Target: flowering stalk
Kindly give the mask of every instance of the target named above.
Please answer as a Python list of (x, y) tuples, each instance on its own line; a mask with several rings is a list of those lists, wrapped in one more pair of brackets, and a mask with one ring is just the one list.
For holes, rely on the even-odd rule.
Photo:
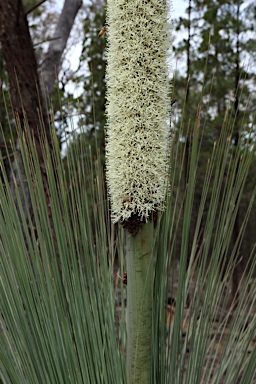
[(128, 318), (127, 374), (129, 383), (149, 383), (151, 366), (152, 294), (153, 278), (152, 255), (154, 235), (152, 215), (164, 208), (168, 167), (169, 138), (168, 113), (169, 97), (167, 60), (170, 47), (167, 0), (108, 0), (107, 9), (107, 34), (108, 38), (107, 61), (107, 116), (108, 120), (106, 138), (106, 172), (113, 222), (119, 221), (129, 232), (127, 244), (128, 300), (127, 304)]

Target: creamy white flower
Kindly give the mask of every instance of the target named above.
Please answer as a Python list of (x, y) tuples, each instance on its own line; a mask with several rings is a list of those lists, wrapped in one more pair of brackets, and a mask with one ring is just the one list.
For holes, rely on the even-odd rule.
[(146, 220), (154, 209), (163, 209), (166, 192), (168, 165), (168, 157), (170, 149), (169, 104), (168, 53), (170, 49), (170, 26), (168, 22), (169, 12), (168, 2), (164, 0), (108, 0), (107, 13), (107, 37), (108, 41), (107, 56), (107, 96), (106, 165), (107, 180), (113, 220), (126, 220), (133, 214), (137, 214)]

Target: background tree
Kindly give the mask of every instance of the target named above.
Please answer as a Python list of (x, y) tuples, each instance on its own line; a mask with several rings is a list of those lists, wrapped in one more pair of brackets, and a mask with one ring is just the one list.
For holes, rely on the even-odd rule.
[[(231, 139), (236, 133), (236, 118), (233, 107), (226, 114), (219, 130), (215, 130), (212, 121), (216, 117), (207, 106), (208, 94), (202, 92), (200, 81), (208, 73), (202, 72), (197, 80), (192, 78), (188, 101), (185, 105), (187, 72), (176, 91), (180, 96), (174, 108), (180, 121), (173, 123), (175, 136), (170, 154), (172, 167), (170, 175), (166, 210), (161, 219), (154, 243), (154, 279), (150, 279), (147, 294), (153, 293), (153, 307), (146, 320), (153, 318), (153, 343), (151, 371), (152, 381), (159, 384), (174, 383), (237, 383), (250, 384), (255, 380), (256, 284), (252, 274), (256, 266), (255, 245), (255, 134), (241, 138), (237, 146)], [(124, 257), (127, 247), (120, 230), (118, 240), (114, 242), (109, 208), (104, 185), (104, 169), (98, 158), (91, 157), (88, 142), (74, 135), (65, 160), (61, 158), (57, 139), (53, 148), (53, 167), (47, 151), (43, 152), (53, 221), (49, 220), (49, 202), (45, 196), (38, 156), (32, 141), (20, 141), (20, 149), (27, 172), (29, 193), (33, 200), (33, 215), (36, 219), (30, 226), (33, 236), (23, 231), (12, 196), (6, 172), (0, 159), (4, 184), (0, 182), (0, 219), (1, 227), (0, 250), (0, 311), (0, 380), (2, 384), (81, 383), (125, 383), (125, 361), (127, 346), (125, 286), (120, 285), (120, 277), (126, 269)], [(238, 305), (232, 313), (226, 305), (234, 263), (233, 255), (240, 253), (251, 261), (240, 281), (240, 295)], [(191, 9), (191, 41), (190, 68), (199, 54), (197, 47), (194, 51), (193, 19), (196, 15)], [(61, 98), (74, 101), (62, 72), (63, 87)], [(185, 139), (190, 131), (188, 164), (184, 178)], [(235, 244), (232, 238), (238, 207), (241, 212), (239, 216), (239, 234)], [(141, 45), (146, 43), (145, 33), (149, 29), (142, 27), (140, 11), (138, 26)], [(112, 273), (117, 247), (120, 266), (119, 274)], [(154, 101), (153, 108), (142, 106), (148, 123), (149, 112), (156, 118)], [(181, 106), (187, 107), (191, 102), (191, 113), (180, 114)], [(151, 42), (150, 49), (155, 45), (159, 53), (163, 32), (159, 42)], [(227, 258), (229, 263), (222, 281), (223, 263)], [(130, 204), (126, 197), (120, 201), (122, 209)], [(132, 108), (146, 102), (144, 97), (132, 104)], [(69, 113), (77, 113), (78, 106), (72, 103)], [(252, 129), (255, 122), (253, 114), (249, 118)], [(120, 315), (116, 324), (113, 316), (117, 311)], [(153, 169), (163, 154), (160, 150)], [(120, 38), (120, 17), (116, 33)], [(157, 62), (156, 57), (150, 55), (149, 62)], [(128, 92), (125, 96), (124, 114), (127, 106)], [(152, 145), (152, 133), (145, 146)], [(68, 111), (69, 105), (65, 105), (60, 114)], [(3, 90), (8, 91), (7, 82), (3, 81)], [(186, 306), (186, 298), (190, 297), (191, 306)], [(122, 162), (113, 170), (120, 172)], [(22, 210), (19, 218), (27, 221)], [(124, 140), (131, 139), (130, 129)], [(74, 116), (74, 130), (79, 125)], [(126, 36), (135, 31), (125, 29)], [(127, 1), (128, 6), (134, 6), (135, 2)], [(188, 252), (192, 256), (187, 266)], [(128, 272), (128, 286), (132, 287)], [(200, 32), (196, 46), (201, 42)], [(155, 81), (152, 88), (160, 86)], [(165, 93), (164, 103), (169, 101)], [(131, 67), (132, 80), (135, 73)], [(152, 194), (143, 203), (150, 201)], [(244, 127), (240, 121), (241, 133)], [(154, 6), (164, 3), (154, 2)]]
[[(12, 106), (18, 123), (26, 138), (27, 130), (30, 130), (37, 150), (45, 188), (47, 191), (47, 182), (44, 170), (44, 162), (42, 152), (41, 143), (45, 136), (50, 145), (51, 127), (49, 119), (46, 100), (43, 96), (43, 92), (40, 86), (38, 71), (38, 65), (34, 51), (29, 29), (28, 23), (25, 11), (21, 0), (17, 0), (10, 4), (4, 1), (0, 1), (0, 25), (1, 33), (0, 38), (5, 66), (10, 86), (10, 91)], [(50, 45), (48, 54), (44, 65), (42, 69), (46, 80), (51, 82), (46, 83), (51, 93), (60, 64), (61, 57), (63, 53), (67, 40), (77, 12), (81, 5), (81, 1), (75, 1), (66, 0), (56, 29), (55, 40)], [(22, 200), (21, 204), (26, 214), (28, 222), (32, 209), (26, 181), (26, 176), (19, 150), (19, 143), (16, 144), (17, 150), (15, 161), (11, 164), (11, 178), (12, 192), (18, 208), (18, 202), (16, 199), (16, 189), (18, 188), (20, 196)], [(41, 128), (43, 124), (44, 133)]]
[[(41, 90), (39, 86), (39, 79), (37, 69), (37, 64), (29, 31), (28, 23), (25, 14), (21, 1), (15, 1), (10, 4), (0, 0), (0, 24), (1, 34), (0, 36), (3, 56), (10, 86), (10, 93), (12, 105), (15, 115), (16, 123), (20, 126), (25, 135), (28, 128), (31, 131), (39, 157), (42, 175), (44, 175), (42, 154), (40, 141), (42, 133), (40, 126), (41, 122), (45, 128), (45, 133), (48, 141), (50, 138), (50, 127), (48, 121), (47, 112), (42, 100), (43, 100)], [(26, 181), (26, 176), (19, 151), (19, 144), (17, 144), (17, 157), (11, 167), (11, 183), (13, 196), (18, 208), (18, 203), (16, 199), (16, 188), (20, 189), (21, 202), (27, 216), (27, 221), (31, 211), (31, 206)], [(44, 176), (45, 187), (46, 185), (46, 180)]]
[(86, 140), (88, 145), (90, 145), (94, 154), (96, 149), (95, 143), (101, 151), (102, 161), (104, 162), (105, 141), (104, 137), (105, 125), (106, 121), (105, 114), (105, 92), (106, 94), (105, 77), (106, 61), (105, 56), (106, 38), (105, 34), (100, 37), (99, 33), (105, 24), (105, 0), (92, 0), (87, 7), (88, 12), (83, 22), (84, 37), (82, 43), (82, 49), (79, 61), (79, 66), (77, 72), (72, 80), (74, 85), (79, 89), (79, 97), (70, 97), (70, 102), (79, 113), (78, 128), (77, 134), (82, 135), (79, 139)]
[(77, 13), (80, 8), (82, 4), (82, 0), (65, 0), (61, 13), (59, 17), (57, 25), (51, 41), (49, 45), (48, 49), (43, 59), (42, 65), (40, 67), (40, 71), (42, 79), (42, 86), (44, 87), (46, 95), (51, 95), (53, 91), (59, 73), (63, 58), (63, 53), (66, 47), (68, 39), (76, 17)]
[[(234, 116), (235, 128), (233, 132), (233, 146), (238, 145), (242, 153), (244, 146), (244, 139), (253, 127), (251, 117), (255, 109), (255, 92), (251, 93), (252, 87), (255, 82), (255, 64), (251, 50), (251, 40), (255, 34), (255, 21), (250, 2), (234, 0), (230, 2), (216, 1), (211, 2), (199, 1), (188, 1), (187, 17), (177, 20), (176, 29), (186, 33), (186, 37), (180, 42), (176, 44), (176, 54), (186, 58), (186, 76), (178, 71), (175, 77), (175, 97), (177, 96), (179, 103), (175, 109), (183, 108), (182, 118), (175, 127), (179, 127), (179, 135), (184, 138), (186, 145), (186, 150), (184, 162), (184, 177), (187, 181), (186, 173), (192, 138), (189, 134), (191, 127), (190, 121), (198, 112), (198, 105), (200, 103), (201, 125), (205, 133), (201, 146), (202, 150), (199, 159), (200, 173), (196, 185), (196, 198), (192, 216), (196, 219), (202, 192), (202, 182), (206, 169), (209, 153), (215, 141), (221, 134), (228, 107)], [(235, 242), (237, 237), (245, 210), (239, 210), (233, 234)], [(247, 244), (243, 243), (241, 254), (246, 261), (252, 245), (250, 240)], [(250, 67), (243, 64), (250, 59)], [(209, 191), (208, 204), (210, 200), (211, 191)], [(204, 220), (202, 226), (202, 235), (204, 230)], [(189, 247), (192, 248), (192, 236)], [(250, 16), (248, 19), (248, 9), (250, 9)]]

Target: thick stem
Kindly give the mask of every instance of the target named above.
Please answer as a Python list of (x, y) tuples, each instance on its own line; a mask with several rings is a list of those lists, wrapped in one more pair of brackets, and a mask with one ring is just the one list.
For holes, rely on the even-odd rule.
[(127, 351), (127, 384), (149, 384), (151, 380), (152, 334), (152, 309), (153, 287), (153, 254), (154, 226), (153, 221), (150, 221), (141, 227), (136, 235), (132, 237), (127, 231), (127, 311), (127, 334), (128, 338)]

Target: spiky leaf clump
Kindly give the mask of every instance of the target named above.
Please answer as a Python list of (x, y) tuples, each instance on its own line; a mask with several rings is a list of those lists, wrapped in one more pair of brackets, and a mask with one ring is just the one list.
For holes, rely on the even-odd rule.
[(119, 220), (127, 220), (134, 213), (146, 219), (153, 210), (162, 208), (166, 190), (166, 180), (169, 139), (168, 112), (168, 51), (170, 47), (170, 40), (168, 20), (168, 4), (166, 0), (148, 1), (139, 0), (135, 1), (111, 0), (108, 2), (107, 19), (108, 48), (107, 53), (107, 142), (106, 146), (107, 178), (112, 208), (112, 215), (115, 222)]

